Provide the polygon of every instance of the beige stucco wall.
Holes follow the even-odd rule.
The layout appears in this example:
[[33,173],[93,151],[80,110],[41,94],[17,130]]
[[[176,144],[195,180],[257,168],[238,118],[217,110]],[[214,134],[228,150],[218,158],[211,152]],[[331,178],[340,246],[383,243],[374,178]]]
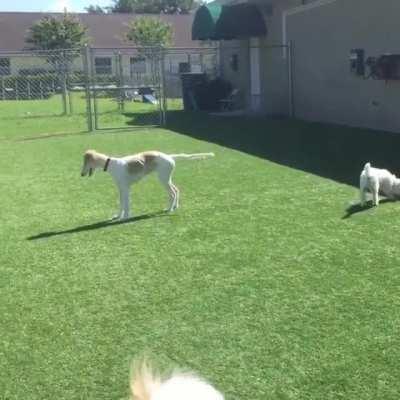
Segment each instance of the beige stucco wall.
[[[262,108],[264,113],[270,115],[289,115],[289,105],[288,58],[281,49],[273,49],[269,46],[278,45],[290,40],[294,43],[293,56],[293,94],[295,117],[313,121],[319,121],[394,131],[400,131],[400,81],[383,82],[355,76],[350,73],[349,56],[350,50],[354,48],[363,48],[367,56],[377,56],[387,53],[400,53],[398,34],[400,4],[399,0],[315,0],[306,2],[306,6],[301,8],[301,1],[291,0],[266,0],[265,4],[273,4],[273,13],[265,16],[268,29],[268,36],[260,41],[262,47],[260,64],[262,88]],[[241,85],[249,80],[242,71],[241,75],[228,74],[229,78]],[[241,52],[246,58],[246,50],[244,45]],[[298,8],[300,12],[292,13],[293,8]],[[283,23],[286,14],[286,31]]]
[[367,56],[378,56],[385,53],[400,53],[398,30],[399,25],[400,3],[396,0],[337,0],[329,4],[300,13],[288,16],[287,23],[288,38],[294,41],[294,96],[296,117],[316,121],[322,121],[385,130],[400,131],[400,81],[387,82],[361,78],[351,74],[349,66],[349,53],[352,48],[364,48]]

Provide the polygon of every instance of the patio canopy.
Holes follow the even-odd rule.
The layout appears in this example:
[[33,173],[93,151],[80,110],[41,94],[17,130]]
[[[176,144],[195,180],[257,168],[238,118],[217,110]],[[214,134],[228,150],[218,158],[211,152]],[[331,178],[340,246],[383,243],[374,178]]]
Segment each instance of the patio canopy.
[[228,6],[222,6],[214,2],[202,6],[198,9],[195,15],[192,27],[192,40],[216,40],[243,39],[253,37],[266,36],[267,30],[263,16],[259,9],[256,5],[244,3]]
[[192,26],[192,40],[217,40],[215,28],[216,28],[216,24],[221,14],[222,6],[216,3],[217,2],[213,2],[202,6],[196,11]]

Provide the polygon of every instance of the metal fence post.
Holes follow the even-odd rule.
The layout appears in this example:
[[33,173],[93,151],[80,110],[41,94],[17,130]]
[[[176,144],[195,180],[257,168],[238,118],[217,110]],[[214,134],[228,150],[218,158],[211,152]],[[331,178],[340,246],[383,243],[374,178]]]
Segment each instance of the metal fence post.
[[63,108],[63,115],[68,115],[67,96],[66,80],[65,65],[65,51],[61,51],[61,64],[60,68],[61,76],[62,83],[61,81],[62,100]]
[[[69,115],[72,115],[73,113],[73,102],[71,94],[70,85],[71,87],[70,70],[70,62],[67,58],[66,71],[66,87],[68,99],[69,111]],[[71,51],[72,60],[74,59],[74,55]]]
[[98,130],[99,129],[98,118],[98,110],[96,84],[97,83],[95,66],[94,57],[94,49],[90,48],[89,48],[89,54],[90,78],[91,76],[90,82],[91,86],[90,89],[93,100],[94,123],[94,129]]
[[295,117],[294,101],[293,90],[293,41],[289,41],[287,45],[288,49],[288,55],[287,59],[288,67],[288,88],[289,108],[289,114],[291,118]]
[[91,90],[90,92],[91,81],[89,61],[90,57],[90,50],[87,44],[82,50],[83,63],[84,71],[84,78],[86,102],[86,109],[87,123],[88,131],[91,132],[93,131],[92,107],[91,100]]
[[123,113],[125,109],[124,94],[124,90],[123,85],[124,87],[123,67],[123,58],[120,50],[117,55],[118,65],[119,80],[118,84],[120,88],[119,93],[119,102],[118,102],[120,110]]
[[167,122],[167,118],[166,114],[167,108],[166,89],[165,68],[165,49],[161,47],[160,53],[161,51],[161,71],[160,69],[161,76],[161,80],[160,84],[161,88],[160,93],[161,91],[161,95],[160,104],[162,101],[161,110],[161,126],[165,126]]

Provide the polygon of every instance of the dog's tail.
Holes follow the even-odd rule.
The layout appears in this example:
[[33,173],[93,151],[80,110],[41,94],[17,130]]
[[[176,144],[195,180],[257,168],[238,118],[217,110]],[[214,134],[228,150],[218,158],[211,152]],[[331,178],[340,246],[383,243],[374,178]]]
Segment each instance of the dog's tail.
[[130,387],[131,393],[131,400],[151,400],[153,393],[158,389],[161,384],[161,377],[155,373],[149,364],[144,360],[142,360],[133,367],[133,371],[131,375]]
[[365,164],[364,169],[366,176],[369,177],[371,172],[371,165],[369,162]]
[[211,152],[209,153],[203,153],[187,154],[183,153],[177,154],[169,154],[170,157],[174,159],[187,159],[192,160],[199,159],[203,159],[211,157],[213,157],[216,155],[215,154]]

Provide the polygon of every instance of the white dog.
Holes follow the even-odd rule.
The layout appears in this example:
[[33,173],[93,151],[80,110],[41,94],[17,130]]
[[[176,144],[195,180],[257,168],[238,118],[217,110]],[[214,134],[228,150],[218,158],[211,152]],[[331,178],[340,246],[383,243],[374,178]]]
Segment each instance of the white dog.
[[175,373],[167,378],[163,378],[154,372],[146,363],[142,363],[137,367],[132,375],[130,384],[132,400],[224,400],[224,396],[211,385],[201,378],[193,374],[181,373]]
[[214,156],[214,153],[182,154],[166,154],[156,151],[148,151],[120,158],[111,157],[93,150],[85,151],[81,176],[91,176],[94,170],[100,168],[110,173],[119,189],[120,197],[120,209],[118,214],[112,218],[122,220],[129,218],[130,214],[129,197],[131,185],[152,172],[157,172],[160,182],[166,189],[170,198],[170,203],[168,211],[172,211],[178,208],[179,204],[179,190],[172,182],[172,174],[175,167],[175,159],[201,159]]
[[380,169],[371,167],[370,163],[366,163],[360,177],[360,202],[363,207],[366,201],[366,192],[368,191],[372,193],[373,205],[378,206],[379,204],[379,194],[380,192],[387,197],[391,199],[399,198],[400,194],[400,179],[385,169]]

